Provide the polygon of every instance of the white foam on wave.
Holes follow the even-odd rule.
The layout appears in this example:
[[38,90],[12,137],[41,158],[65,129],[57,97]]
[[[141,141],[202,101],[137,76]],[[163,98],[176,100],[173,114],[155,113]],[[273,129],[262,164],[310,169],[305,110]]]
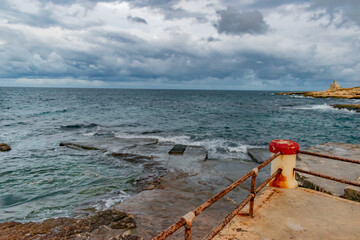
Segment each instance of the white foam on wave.
[[190,137],[185,135],[175,136],[169,136],[167,137],[155,135],[141,135],[129,134],[119,133],[115,133],[115,137],[117,138],[128,139],[132,139],[136,138],[147,139],[155,138],[159,140],[159,142],[175,142],[181,144],[187,144],[188,140],[189,142]]
[[299,110],[314,110],[326,112],[327,111],[335,112],[352,113],[356,113],[356,112],[351,110],[345,109],[339,109],[327,104],[318,104],[316,105],[305,105],[290,107],[285,107],[287,108]]
[[84,136],[93,136],[98,132],[90,132],[88,133],[81,134]]
[[331,106],[327,104],[324,104],[320,105],[304,105],[300,106],[292,107],[293,109],[302,110],[322,110],[324,111],[333,110],[335,109]]
[[114,137],[121,138],[129,139],[136,138],[156,138],[160,142],[189,145],[196,146],[203,146],[207,150],[209,154],[209,158],[222,159],[244,159],[249,160],[250,158],[247,153],[247,149],[250,147],[260,147],[258,146],[253,146],[240,143],[228,140],[222,139],[213,139],[195,140],[191,140],[190,136],[183,135],[175,136],[167,136],[167,137],[155,135],[137,135],[120,133],[116,133]]
[[288,95],[292,98],[313,98],[313,97],[301,95]]
[[123,191],[119,191],[118,195],[109,197],[107,199],[106,197],[102,199],[94,206],[96,210],[105,210],[113,206],[117,203],[122,202],[130,196],[129,194],[128,194]]
[[81,135],[91,137],[98,133],[102,130],[102,127],[98,126],[97,125],[95,131],[91,132],[84,133]]

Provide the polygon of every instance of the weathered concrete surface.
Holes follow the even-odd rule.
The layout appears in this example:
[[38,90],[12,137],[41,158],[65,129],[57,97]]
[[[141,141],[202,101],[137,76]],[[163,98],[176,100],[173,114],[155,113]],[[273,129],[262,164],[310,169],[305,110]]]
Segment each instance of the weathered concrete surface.
[[360,97],[360,87],[356,87],[352,88],[341,88],[336,90],[328,91],[320,91],[300,92],[294,92],[280,93],[276,93],[276,95],[301,95],[309,97],[320,98],[335,98],[354,99],[359,99]]
[[292,189],[284,189],[268,188],[259,196],[255,199],[254,218],[238,215],[213,239],[219,240],[242,239],[333,239],[356,240],[360,239],[360,203],[355,202],[307,189],[300,188]]
[[258,163],[262,163],[267,160],[267,159],[271,157],[271,152],[266,148],[248,148],[247,150],[248,154],[254,161]]
[[[299,154],[300,159],[296,162],[296,167],[301,169],[308,170],[347,180],[360,182],[360,165],[323,158],[303,154]],[[360,198],[360,187],[350,187],[353,190],[344,195],[344,190],[349,185],[301,173],[296,173],[297,179],[302,186],[308,188],[331,194],[337,196],[342,196],[349,199],[356,200]],[[315,152],[330,155],[353,159],[360,160],[360,145],[356,144],[330,143],[321,144],[305,149],[310,152]]]
[[[172,173],[168,174],[161,179],[161,184],[154,189],[149,191],[144,191],[126,200],[115,207],[118,211],[125,211],[136,216],[137,228],[132,230],[131,234],[150,239],[177,221],[188,212],[193,210],[230,184],[248,172],[258,164],[250,162],[230,161],[204,161],[188,163],[188,169],[183,168]],[[201,239],[214,227],[221,222],[224,217],[235,208],[236,204],[240,202],[248,195],[250,186],[250,180],[242,184],[212,206],[198,216],[193,223],[193,239]],[[261,183],[270,175],[268,167],[265,171],[258,175],[258,182]],[[184,229],[182,228],[168,239],[183,239]]]

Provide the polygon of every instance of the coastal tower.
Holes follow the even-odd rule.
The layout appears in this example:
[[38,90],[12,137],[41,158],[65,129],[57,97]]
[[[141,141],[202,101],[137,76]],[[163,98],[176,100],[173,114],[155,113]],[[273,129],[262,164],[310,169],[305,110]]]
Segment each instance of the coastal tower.
[[333,91],[337,90],[341,88],[339,84],[335,81],[334,80],[333,84],[330,84],[330,89],[329,87],[328,91]]

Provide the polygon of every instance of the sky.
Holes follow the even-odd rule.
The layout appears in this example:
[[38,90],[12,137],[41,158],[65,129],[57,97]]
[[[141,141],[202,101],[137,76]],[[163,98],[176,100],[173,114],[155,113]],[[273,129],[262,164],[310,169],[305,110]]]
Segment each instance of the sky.
[[115,1],[111,0],[0,0],[0,86],[55,87],[193,89],[258,90],[326,90],[331,82],[335,80],[343,87],[360,86],[360,0],[318,0],[314,1],[284,0],[152,0]]

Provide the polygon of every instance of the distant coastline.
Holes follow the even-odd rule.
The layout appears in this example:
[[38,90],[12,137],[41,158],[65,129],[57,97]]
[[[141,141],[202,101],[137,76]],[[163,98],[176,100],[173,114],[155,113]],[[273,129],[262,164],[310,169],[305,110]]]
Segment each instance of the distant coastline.
[[296,92],[289,92],[275,93],[275,95],[301,95],[306,97],[323,98],[330,98],[351,99],[360,99],[360,87],[346,88],[341,88],[334,80],[334,83],[330,85],[330,88],[326,91],[316,91]]

